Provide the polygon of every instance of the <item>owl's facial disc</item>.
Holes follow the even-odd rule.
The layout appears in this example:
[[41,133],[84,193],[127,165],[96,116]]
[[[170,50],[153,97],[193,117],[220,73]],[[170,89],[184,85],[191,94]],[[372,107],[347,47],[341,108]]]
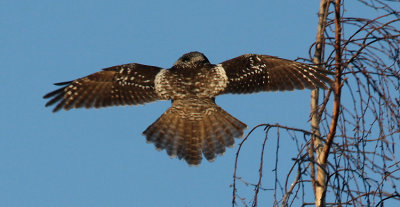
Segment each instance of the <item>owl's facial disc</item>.
[[204,64],[208,64],[210,63],[206,56],[203,54],[199,52],[195,51],[195,52],[186,53],[181,57],[174,63],[174,66],[182,68],[193,67]]

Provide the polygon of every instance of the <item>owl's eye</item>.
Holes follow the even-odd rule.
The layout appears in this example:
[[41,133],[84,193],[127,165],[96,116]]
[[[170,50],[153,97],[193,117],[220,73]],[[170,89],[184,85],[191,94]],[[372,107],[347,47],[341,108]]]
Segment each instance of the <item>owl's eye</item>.
[[185,57],[184,58],[183,57],[181,61],[184,62],[189,62],[189,58]]

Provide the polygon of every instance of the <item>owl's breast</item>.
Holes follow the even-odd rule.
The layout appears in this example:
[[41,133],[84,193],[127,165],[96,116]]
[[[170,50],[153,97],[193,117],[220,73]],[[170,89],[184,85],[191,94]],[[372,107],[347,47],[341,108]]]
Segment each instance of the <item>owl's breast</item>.
[[168,70],[163,70],[156,76],[155,83],[155,88],[158,95],[163,99],[172,99],[174,100],[199,97],[197,98],[212,98],[219,94],[225,89],[228,83],[228,79],[226,75],[224,70],[221,65],[217,65],[210,68],[201,68],[196,70],[188,71],[183,72],[178,70],[174,71]]

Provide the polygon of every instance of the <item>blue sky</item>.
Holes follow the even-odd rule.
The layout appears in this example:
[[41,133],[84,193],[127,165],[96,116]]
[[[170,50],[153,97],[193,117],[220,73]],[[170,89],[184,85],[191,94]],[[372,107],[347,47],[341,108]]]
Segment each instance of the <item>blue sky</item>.
[[[0,2],[0,44],[1,92],[0,111],[0,206],[163,206],[230,206],[232,194],[231,184],[237,144],[212,163],[205,161],[198,167],[190,167],[182,160],[170,159],[165,151],[157,152],[152,144],[147,144],[141,133],[169,107],[170,102],[158,102],[136,107],[118,107],[95,110],[80,109],[52,114],[50,108],[45,108],[42,95],[57,88],[52,83],[71,80],[90,74],[110,66],[133,62],[169,68],[184,52],[201,51],[215,64],[245,53],[269,54],[289,59],[308,56],[308,50],[315,38],[319,1],[270,0],[266,1],[211,1],[159,0],[137,1],[52,1],[14,1],[8,0]],[[310,90],[279,93],[260,93],[246,96],[226,95],[217,98],[217,103],[227,111],[245,123],[251,128],[261,123],[277,123],[300,128],[308,126]],[[264,135],[261,129],[251,136],[244,148],[239,161],[239,175],[251,182],[256,182],[261,145]],[[276,140],[272,139],[267,142],[263,183],[265,188],[272,188]],[[289,137],[281,137],[280,163],[295,156],[297,151]],[[268,198],[273,192],[261,192],[261,204],[271,203]],[[243,196],[252,195],[251,189],[241,186]],[[282,176],[286,176],[285,171],[291,165],[280,164]]]

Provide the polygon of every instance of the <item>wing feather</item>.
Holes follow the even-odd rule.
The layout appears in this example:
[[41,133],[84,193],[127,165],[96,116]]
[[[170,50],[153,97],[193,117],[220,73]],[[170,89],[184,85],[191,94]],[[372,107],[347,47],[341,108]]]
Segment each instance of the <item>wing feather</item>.
[[319,88],[327,89],[332,82],[332,80],[326,75],[331,75],[334,73],[306,64],[266,55],[247,54],[231,59],[221,63],[228,78],[228,84],[225,90],[220,93],[250,93],[262,91],[282,91],[308,88],[312,89]]
[[90,108],[95,107],[95,108],[119,105],[135,105],[155,101],[159,99],[157,94],[155,91],[154,80],[156,75],[160,72],[161,68],[153,66],[144,65],[135,63],[131,63],[129,64],[114,66],[73,81],[55,83],[56,86],[61,86],[61,88],[55,90],[45,95],[43,98],[49,99],[45,106],[56,105],[52,112],[59,111],[61,108],[67,110],[73,108],[79,108],[83,107]]

